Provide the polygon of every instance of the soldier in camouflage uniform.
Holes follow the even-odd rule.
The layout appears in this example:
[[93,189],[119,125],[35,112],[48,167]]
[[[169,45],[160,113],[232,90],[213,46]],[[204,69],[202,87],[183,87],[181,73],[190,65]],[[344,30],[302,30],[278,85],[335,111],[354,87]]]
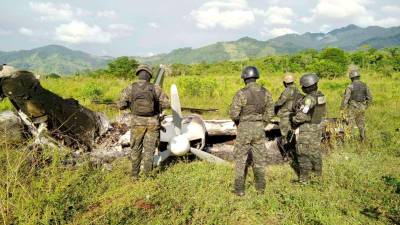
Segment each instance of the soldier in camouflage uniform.
[[366,136],[365,131],[365,112],[368,107],[372,101],[372,96],[368,87],[365,83],[360,80],[360,75],[359,71],[355,70],[351,70],[349,73],[349,77],[353,82],[346,88],[345,92],[341,106],[342,115],[344,114],[343,110],[348,110],[348,117],[350,124],[353,128],[356,123],[359,130],[361,140],[365,140]]
[[285,89],[281,94],[278,100],[275,104],[275,112],[280,119],[279,125],[282,136],[282,143],[283,145],[287,143],[288,139],[287,135],[292,128],[290,120],[290,116],[293,112],[294,108],[293,106],[294,102],[301,94],[300,92],[294,83],[295,79],[294,75],[291,73],[286,73],[283,79],[283,83],[285,87]]
[[246,165],[248,158],[252,158],[253,164],[253,170],[255,181],[255,185],[257,190],[261,195],[264,191],[265,187],[265,171],[267,150],[265,144],[265,133],[264,128],[270,121],[273,115],[273,102],[271,94],[268,90],[256,83],[256,79],[260,78],[256,67],[249,66],[244,69],[242,74],[242,78],[246,84],[246,87],[238,91],[233,100],[230,110],[230,116],[237,126],[237,135],[234,152],[235,166],[235,170],[234,191],[236,195],[243,196],[245,191]]
[[67,145],[74,146],[76,144],[89,150],[93,147],[95,137],[105,132],[100,121],[100,115],[82,106],[74,99],[64,99],[57,95],[43,88],[38,80],[33,73],[27,71],[19,70],[7,65],[3,65],[0,74],[0,101],[4,97],[8,97],[10,101],[17,111],[19,111],[26,115],[30,121],[36,126],[43,125],[48,128],[51,132],[62,136],[64,141]]
[[143,160],[143,171],[147,176],[151,172],[153,165],[153,159],[157,146],[158,148],[160,133],[160,120],[159,116],[163,109],[169,107],[169,100],[166,94],[162,90],[160,86],[152,84],[149,82],[152,77],[152,70],[150,66],[146,65],[140,65],[137,70],[138,81],[125,88],[122,93],[119,104],[120,109],[123,110],[128,108],[132,111],[131,130],[131,145],[132,151],[130,157],[132,164],[132,174],[134,181],[139,177],[141,163]]
[[326,113],[326,100],[324,94],[318,90],[318,76],[314,74],[306,74],[302,76],[300,81],[302,89],[306,96],[299,101],[299,107],[292,119],[293,124],[297,127],[296,148],[295,155],[292,166],[293,166],[299,178],[298,182],[305,183],[309,181],[311,173],[313,173],[318,176],[321,176],[322,172],[321,139],[322,132],[321,125],[322,120]]

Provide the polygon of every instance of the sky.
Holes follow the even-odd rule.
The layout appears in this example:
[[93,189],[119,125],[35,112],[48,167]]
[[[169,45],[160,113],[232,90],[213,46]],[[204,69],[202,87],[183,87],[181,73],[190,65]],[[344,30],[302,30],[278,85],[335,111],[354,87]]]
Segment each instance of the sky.
[[185,47],[191,47],[195,48],[222,41],[233,41],[246,36],[262,40],[266,40],[289,33],[325,32],[351,24],[355,24],[362,27],[376,25],[384,27],[400,26],[400,0],[310,0],[306,1],[296,0],[111,0],[56,0],[52,1],[40,0],[2,0],[2,4],[0,16],[0,51],[10,51],[33,48],[51,44],[58,44],[77,50],[81,50],[98,56],[149,56],[161,53],[167,53],[174,49]]

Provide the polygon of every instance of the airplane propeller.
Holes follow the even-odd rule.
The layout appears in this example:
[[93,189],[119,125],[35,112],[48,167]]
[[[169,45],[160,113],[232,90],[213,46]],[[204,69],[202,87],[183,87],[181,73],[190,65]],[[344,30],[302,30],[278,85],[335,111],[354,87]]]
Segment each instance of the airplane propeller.
[[[183,118],[179,96],[177,88],[174,83],[171,87],[171,99],[172,119],[173,131],[171,131],[172,136],[170,138],[168,142],[169,143],[167,149],[156,156],[154,160],[154,164],[158,165],[172,154],[174,155],[181,156],[186,154],[190,152],[195,155],[199,158],[206,161],[219,164],[227,163],[226,161],[220,158],[201,150],[205,147],[205,137],[206,131],[204,123],[199,117],[193,117]],[[200,146],[196,148],[191,147],[191,142],[196,140],[201,140]]]

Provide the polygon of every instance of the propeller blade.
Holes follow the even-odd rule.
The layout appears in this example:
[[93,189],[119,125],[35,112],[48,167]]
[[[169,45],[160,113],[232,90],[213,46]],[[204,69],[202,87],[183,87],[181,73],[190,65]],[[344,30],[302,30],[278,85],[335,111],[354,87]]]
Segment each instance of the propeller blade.
[[182,126],[182,117],[181,106],[180,102],[177,88],[175,84],[172,84],[171,89],[171,105],[173,120],[174,127],[176,135],[180,135],[181,134]]
[[153,164],[154,166],[158,166],[170,156],[171,156],[172,153],[171,152],[169,149],[166,150],[158,153],[158,155],[155,155],[153,159]]
[[195,154],[195,155],[201,159],[212,163],[219,164],[228,164],[228,162],[220,158],[208,153],[194,148],[190,148],[191,153]]
[[155,85],[159,85],[161,87],[163,86],[164,76],[165,70],[163,65],[161,63],[160,68],[156,77],[154,81],[154,83]]

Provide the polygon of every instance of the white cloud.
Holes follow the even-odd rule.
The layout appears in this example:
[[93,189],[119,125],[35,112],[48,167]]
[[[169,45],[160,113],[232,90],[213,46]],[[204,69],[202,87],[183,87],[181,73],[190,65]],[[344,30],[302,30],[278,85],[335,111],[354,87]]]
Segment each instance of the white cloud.
[[147,24],[152,28],[156,29],[160,27],[161,26],[157,23],[155,22],[151,22]]
[[274,28],[270,30],[266,28],[265,28],[261,31],[261,35],[268,37],[272,37],[272,38],[285,35],[288,34],[297,34],[299,33],[290,28],[284,27],[282,28]]
[[[311,10],[312,14],[308,17],[304,17],[300,18],[300,21],[306,24],[315,23],[319,25],[320,24],[341,25],[353,23],[362,26],[372,26],[374,25],[387,27],[400,25],[400,20],[397,16],[400,12],[400,6],[388,5],[377,8],[384,12],[384,17],[377,17],[377,10],[371,9],[373,1],[369,0],[318,0],[315,8]],[[389,14],[394,14],[391,16],[387,15]]]
[[81,21],[73,20],[71,23],[63,24],[57,27],[55,33],[55,38],[58,40],[73,44],[82,43],[109,43],[112,38],[112,34],[104,30],[100,27],[96,25],[91,26]]
[[356,23],[362,26],[371,26],[373,25],[385,27],[399,26],[400,24],[400,18],[388,17],[386,17],[382,19],[376,19],[375,17],[368,15],[367,15],[363,17],[356,18]]
[[255,16],[253,11],[248,5],[246,0],[212,0],[214,1],[209,1],[203,4],[199,9],[195,10],[190,13],[191,17],[195,19],[198,27],[202,29],[207,29],[214,28],[218,26],[228,29],[237,29],[255,22]]
[[104,11],[99,11],[96,13],[98,17],[111,18],[115,18],[116,16],[116,12],[113,10],[102,10]]
[[381,10],[386,13],[396,14],[400,14],[400,6],[392,5],[386,5],[382,7],[381,6]]
[[33,36],[33,34],[34,34],[32,30],[24,27],[21,27],[18,31],[20,34],[28,36]]
[[271,6],[273,7],[269,7],[265,13],[266,18],[265,23],[268,24],[276,24],[287,25],[292,23],[292,19],[294,15],[293,11],[291,8],[287,7]]
[[319,0],[319,1],[316,7],[313,11],[316,16],[320,16],[330,18],[336,19],[341,18],[345,18],[354,17],[360,15],[365,15],[367,12],[365,5],[367,3],[369,3],[365,0]]
[[155,53],[151,52],[150,52],[146,54],[146,57],[151,57],[157,55]]
[[301,16],[300,21],[305,24],[309,24],[313,22],[315,18],[316,17],[310,16],[312,17],[302,17]]
[[70,21],[74,16],[74,12],[72,8],[68,3],[64,3],[58,4],[50,2],[29,2],[30,6],[33,11],[37,13],[41,14],[40,19],[43,21]]
[[319,29],[321,33],[322,32],[325,33],[329,31],[332,27],[331,26],[327,24],[322,24],[324,25],[321,25]]
[[134,27],[131,26],[126,24],[112,24],[108,26],[108,29],[112,35],[113,39],[115,37],[124,37],[132,35],[133,31],[134,31]]

